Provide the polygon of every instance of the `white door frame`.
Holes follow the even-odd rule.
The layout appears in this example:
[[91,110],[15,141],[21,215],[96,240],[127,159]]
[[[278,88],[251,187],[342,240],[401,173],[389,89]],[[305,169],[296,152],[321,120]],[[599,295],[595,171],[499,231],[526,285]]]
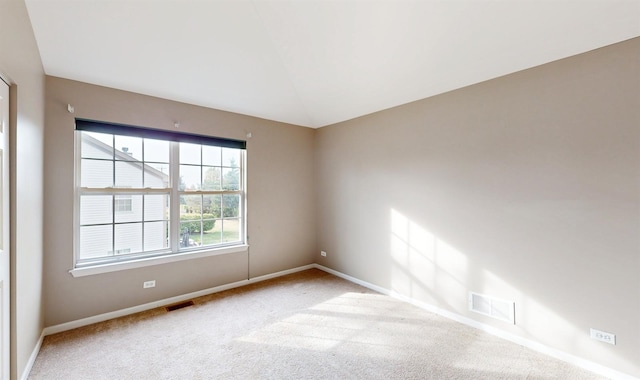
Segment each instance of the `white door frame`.
[[9,137],[9,96],[10,86],[0,75],[0,379],[10,379],[10,320],[11,316],[10,309],[11,302],[10,298],[11,294],[10,289],[11,275],[10,266],[10,175],[9,148],[10,144]]

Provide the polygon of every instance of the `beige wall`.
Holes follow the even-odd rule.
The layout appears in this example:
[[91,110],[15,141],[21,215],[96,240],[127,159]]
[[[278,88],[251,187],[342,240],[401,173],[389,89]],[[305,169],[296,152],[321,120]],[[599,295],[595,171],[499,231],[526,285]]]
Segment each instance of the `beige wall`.
[[[318,248],[329,252],[326,258],[315,256],[318,263],[410,297],[635,376],[640,376],[640,252],[639,248],[640,215],[640,37],[619,44],[318,130],[316,137],[316,161]],[[467,311],[470,290],[516,302],[516,325],[511,325]],[[590,327],[617,334],[618,344],[614,346],[589,339]]]
[[22,374],[38,342],[43,328],[42,281],[43,258],[42,249],[42,193],[44,109],[44,75],[40,58],[25,5],[23,0],[1,0],[0,5],[0,73],[12,85],[10,98],[11,168],[11,261],[12,280],[11,345],[11,379],[19,378]]
[[[312,263],[315,246],[315,211],[313,179],[313,146],[314,130],[211,109],[204,108],[53,77],[46,78],[45,183],[45,272],[44,276],[45,324],[50,326],[217,286]],[[180,131],[244,140],[249,131],[253,136],[247,141],[249,256],[245,253],[230,254],[78,278],[74,278],[68,272],[73,266],[72,242],[73,238],[73,171],[74,117],[174,130],[174,121],[180,122]],[[142,282],[156,279],[157,285],[152,289],[142,289]],[[75,106],[75,114],[67,113],[67,103]]]

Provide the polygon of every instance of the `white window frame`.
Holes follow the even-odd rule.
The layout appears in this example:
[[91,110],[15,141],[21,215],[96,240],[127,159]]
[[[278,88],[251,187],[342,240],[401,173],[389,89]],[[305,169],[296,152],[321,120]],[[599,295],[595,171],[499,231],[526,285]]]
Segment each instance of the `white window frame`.
[[[81,187],[81,162],[82,131],[75,131],[74,204],[74,239],[73,268],[69,272],[75,277],[97,274],[142,267],[210,256],[248,251],[247,237],[246,154],[246,149],[240,149],[240,167],[239,190],[233,190],[207,191],[203,190],[191,191],[179,191],[180,178],[179,174],[179,142],[170,141],[170,187],[158,189],[146,188],[142,189],[132,188],[106,188],[98,189]],[[89,260],[81,261],[80,256],[80,199],[83,194],[131,195],[152,194],[166,194],[170,197],[169,222],[169,247],[163,250],[143,252],[124,256],[114,256],[110,258],[100,258],[93,261]],[[240,241],[204,246],[179,248],[180,234],[180,195],[211,195],[236,194],[240,195],[239,214],[239,229]],[[115,206],[113,210],[115,216]]]

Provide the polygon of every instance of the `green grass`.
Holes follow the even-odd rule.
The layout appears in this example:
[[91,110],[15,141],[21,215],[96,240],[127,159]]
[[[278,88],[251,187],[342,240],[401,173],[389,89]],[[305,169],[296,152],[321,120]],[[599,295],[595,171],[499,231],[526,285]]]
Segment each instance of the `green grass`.
[[[237,220],[224,220],[224,222],[217,220],[215,226],[210,230],[203,233],[202,240],[202,245],[209,245],[218,244],[224,242],[231,242],[238,241],[239,237],[239,224]],[[193,234],[189,237],[200,244],[200,234]],[[224,232],[222,230],[224,224]]]

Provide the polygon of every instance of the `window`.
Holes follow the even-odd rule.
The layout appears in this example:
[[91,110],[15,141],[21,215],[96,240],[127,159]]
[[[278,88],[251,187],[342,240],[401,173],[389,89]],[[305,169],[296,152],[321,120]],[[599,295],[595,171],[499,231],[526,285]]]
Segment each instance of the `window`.
[[244,177],[245,141],[231,140],[76,119],[77,152],[76,189],[76,229],[75,268],[92,267],[99,265],[180,254],[213,251],[221,248],[245,245],[245,182]]
[[120,195],[121,196],[116,196],[114,200],[114,208],[116,213],[121,212],[132,212],[132,196]]

